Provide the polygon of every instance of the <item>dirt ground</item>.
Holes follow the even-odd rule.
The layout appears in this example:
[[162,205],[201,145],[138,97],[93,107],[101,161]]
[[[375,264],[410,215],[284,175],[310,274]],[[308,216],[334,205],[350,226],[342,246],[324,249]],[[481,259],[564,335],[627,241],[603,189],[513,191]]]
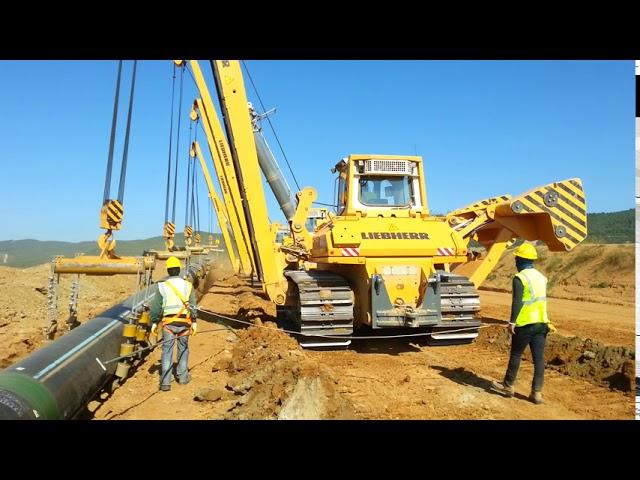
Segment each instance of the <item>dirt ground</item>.
[[[526,356],[522,363],[514,398],[505,398],[490,389],[490,380],[502,378],[508,357],[508,337],[497,313],[508,310],[509,295],[489,292],[485,325],[479,338],[469,346],[428,347],[423,341],[385,340],[353,341],[349,349],[328,351],[303,350],[290,336],[276,329],[273,304],[259,296],[242,280],[232,277],[214,283],[200,302],[201,309],[253,322],[254,326],[234,330],[201,319],[200,333],[190,341],[190,361],[193,379],[187,386],[174,383],[171,392],[158,392],[159,351],[154,352],[126,383],[107,397],[90,405],[91,417],[98,419],[633,419],[634,401],[632,390],[634,349],[628,346],[634,337],[633,308],[621,309],[619,336],[598,338],[589,331],[591,325],[598,334],[602,318],[587,308],[574,319],[556,320],[562,330],[549,336],[543,405],[535,405],[526,400],[532,376],[532,365]],[[606,343],[624,337],[625,327],[630,340],[623,345]],[[578,334],[585,332],[597,340],[583,338]],[[583,302],[569,301],[576,308]],[[237,327],[235,323],[227,320],[225,325]]]
[[[635,348],[635,307],[631,305],[618,305],[553,298],[548,298],[548,313],[550,320],[557,328],[560,335],[573,336],[596,339],[605,344],[626,346],[630,348]],[[507,320],[510,316],[511,300],[511,294],[480,290],[480,294],[483,316]]]
[[[90,402],[85,418],[106,419],[632,419],[635,413],[633,392],[635,348],[634,302],[626,300],[633,287],[623,275],[616,277],[595,257],[580,260],[586,268],[592,268],[591,280],[581,271],[555,284],[562,286],[549,301],[549,313],[559,332],[548,337],[543,405],[535,405],[526,400],[533,372],[528,354],[521,364],[515,398],[505,398],[489,389],[490,380],[502,379],[508,358],[509,338],[502,324],[509,317],[510,295],[499,291],[481,291],[483,329],[473,345],[430,347],[422,340],[354,340],[348,349],[327,351],[303,350],[291,336],[276,329],[274,305],[247,283],[216,265],[209,278],[207,292],[199,302],[200,309],[254,323],[248,328],[228,320],[223,324],[212,316],[201,316],[199,334],[190,340],[191,384],[179,385],[174,381],[170,392],[158,392],[160,349],[154,350],[119,388]],[[44,343],[42,331],[45,327],[48,265],[24,269],[0,267],[0,369],[18,361]],[[82,322],[132,293],[136,279],[128,276],[82,277],[80,291],[80,318]],[[506,258],[488,287],[507,290],[511,258]],[[69,277],[63,278],[59,302],[61,327],[66,316]],[[605,246],[595,246],[594,255],[615,255]]]
[[[16,362],[47,343],[44,333],[48,325],[47,318],[47,289],[50,270],[49,264],[22,269],[7,267],[0,267],[0,368],[4,368]],[[116,275],[109,277],[81,276],[78,298],[78,320],[82,322],[105,310],[112,305],[130,296],[136,284],[136,276]],[[69,295],[72,275],[61,275],[58,298],[58,329],[56,338],[65,333],[65,323],[69,313]]]

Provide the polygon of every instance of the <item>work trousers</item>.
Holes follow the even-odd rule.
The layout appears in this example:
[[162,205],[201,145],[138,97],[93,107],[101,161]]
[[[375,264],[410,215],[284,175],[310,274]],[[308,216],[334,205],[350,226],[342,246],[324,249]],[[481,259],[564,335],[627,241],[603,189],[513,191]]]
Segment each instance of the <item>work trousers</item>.
[[[182,383],[188,381],[188,336],[186,333],[190,327],[186,326],[176,326],[169,324],[164,327],[163,332],[163,339],[161,363],[161,375],[160,386],[170,386],[173,361],[173,350],[177,338],[177,365],[176,374],[178,381]],[[184,336],[178,337],[180,333],[185,333]]]
[[534,375],[532,383],[532,391],[537,392],[541,392],[543,387],[545,362],[544,361],[544,353],[546,337],[548,332],[548,326],[544,323],[537,323],[515,328],[515,333],[512,338],[510,357],[507,369],[503,383],[508,386],[513,386],[516,380],[522,355],[529,344],[534,364]]

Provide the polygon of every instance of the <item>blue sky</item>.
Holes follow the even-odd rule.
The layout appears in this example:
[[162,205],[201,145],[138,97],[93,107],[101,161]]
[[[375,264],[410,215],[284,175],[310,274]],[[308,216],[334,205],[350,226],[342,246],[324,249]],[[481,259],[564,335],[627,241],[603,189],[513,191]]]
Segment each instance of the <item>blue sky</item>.
[[[333,178],[329,168],[348,153],[419,154],[425,159],[427,190],[432,211],[446,212],[486,197],[508,193],[516,195],[541,184],[573,177],[582,177],[590,212],[623,210],[634,207],[634,61],[248,61],[247,65],[267,109],[277,107],[277,113],[271,118],[300,185],[316,187],[320,200],[332,204]],[[0,61],[0,161],[2,184],[0,191],[0,240],[28,238],[73,241],[90,240],[99,237],[98,215],[102,200],[117,67],[117,61]],[[138,67],[125,196],[125,221],[116,238],[133,240],[162,234],[169,133],[172,63],[168,61],[140,61]],[[184,226],[187,146],[189,134],[188,108],[197,93],[189,76],[185,75],[176,222],[179,232]],[[111,195],[116,195],[122,148],[131,63],[126,61]],[[276,142],[265,123],[266,136],[293,190],[295,186]],[[199,186],[202,227],[207,227],[206,189],[203,181]],[[267,192],[271,220],[282,218],[271,192]],[[246,78],[249,99],[259,104]],[[207,62],[200,63],[211,80]],[[205,140],[202,130],[197,138]]]

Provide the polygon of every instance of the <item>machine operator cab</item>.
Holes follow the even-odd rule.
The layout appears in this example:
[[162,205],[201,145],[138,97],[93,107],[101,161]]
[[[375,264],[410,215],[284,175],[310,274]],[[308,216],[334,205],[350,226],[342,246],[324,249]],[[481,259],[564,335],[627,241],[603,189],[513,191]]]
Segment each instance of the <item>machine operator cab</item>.
[[422,158],[415,156],[351,155],[341,160],[332,170],[333,174],[338,172],[337,183],[336,213],[340,216],[352,216],[360,212],[362,216],[405,217],[412,216],[418,213],[429,214],[423,180]]

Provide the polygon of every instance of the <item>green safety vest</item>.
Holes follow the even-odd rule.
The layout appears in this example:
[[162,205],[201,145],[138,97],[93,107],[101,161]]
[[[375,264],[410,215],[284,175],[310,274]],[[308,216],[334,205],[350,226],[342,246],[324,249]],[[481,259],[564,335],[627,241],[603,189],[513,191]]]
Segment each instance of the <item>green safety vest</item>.
[[191,323],[191,315],[190,310],[186,306],[190,297],[192,288],[192,284],[180,278],[173,278],[157,284],[162,298],[162,302],[164,321],[165,325],[174,321],[184,321]]
[[536,323],[549,323],[547,312],[546,292],[547,278],[537,270],[532,268],[528,268],[517,273],[516,277],[520,279],[523,285],[522,307],[514,325],[518,327]]

